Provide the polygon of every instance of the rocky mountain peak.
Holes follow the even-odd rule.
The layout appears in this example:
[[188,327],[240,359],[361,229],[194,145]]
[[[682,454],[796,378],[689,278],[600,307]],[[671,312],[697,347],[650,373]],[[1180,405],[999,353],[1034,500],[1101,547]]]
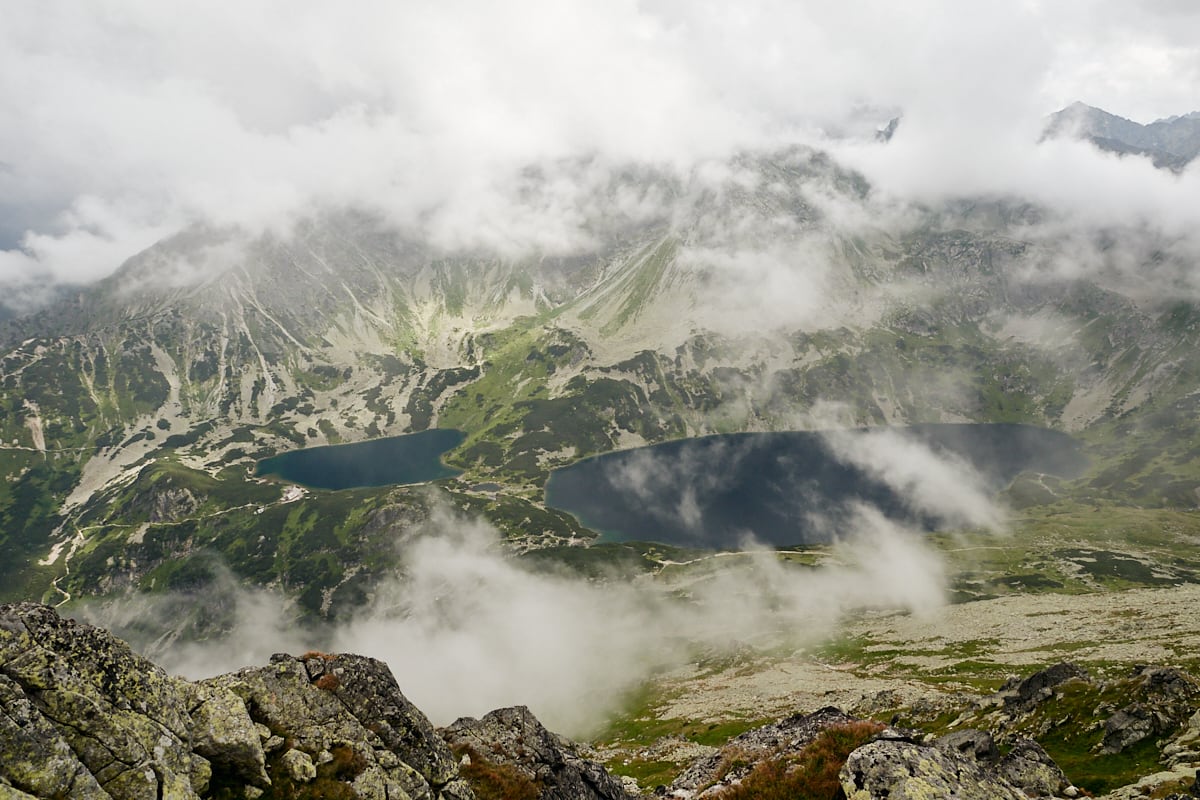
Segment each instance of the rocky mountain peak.
[[1200,154],[1200,111],[1161,119],[1145,125],[1077,101],[1048,117],[1044,135],[1049,138],[1066,136],[1088,140],[1101,149],[1123,155],[1137,155],[1149,157],[1157,167],[1179,172]]

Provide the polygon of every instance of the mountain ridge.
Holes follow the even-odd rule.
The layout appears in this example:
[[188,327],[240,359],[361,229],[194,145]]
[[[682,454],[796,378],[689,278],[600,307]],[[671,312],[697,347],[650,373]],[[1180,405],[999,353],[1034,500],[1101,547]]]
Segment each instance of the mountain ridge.
[[[697,434],[813,427],[815,408],[833,408],[838,424],[850,427],[936,421],[1023,422],[1071,430],[1103,444],[1122,426],[1137,434],[1109,452],[1126,466],[1092,479],[1141,503],[1194,506],[1188,426],[1197,324],[1194,306],[1172,297],[1133,298],[1122,281],[1058,275],[1061,246],[1026,234],[1038,211],[1011,201],[981,200],[914,212],[899,226],[838,227],[827,204],[871,202],[870,186],[816,151],[790,150],[738,160],[716,179],[681,185],[656,172],[633,176],[652,185],[626,191],[682,198],[681,204],[617,227],[614,238],[578,255],[511,258],[450,253],[413,244],[375,219],[353,214],[309,220],[288,240],[197,230],[151,248],[101,285],[29,323],[59,334],[17,338],[0,363],[4,405],[0,457],[8,482],[0,488],[5,544],[21,554],[7,570],[14,597],[58,598],[93,591],[108,559],[140,565],[116,584],[150,586],[165,554],[197,557],[215,545],[237,574],[310,592],[342,585],[352,567],[322,566],[319,580],[297,584],[283,564],[264,572],[248,538],[256,521],[292,528],[276,515],[293,508],[340,514],[347,500],[314,492],[287,506],[278,487],[247,479],[255,459],[309,444],[331,444],[443,426],[463,429],[467,441],[447,458],[467,474],[442,488],[455,503],[486,509],[517,549],[596,538],[544,508],[541,490],[549,471],[586,455]],[[166,485],[197,500],[168,520],[146,517]],[[428,507],[410,491],[353,495],[376,513],[396,496],[403,508]],[[128,560],[118,554],[145,549],[128,537],[148,525],[161,550]],[[1154,414],[1182,427],[1171,437],[1136,422]],[[212,260],[221,270],[197,283],[178,279]],[[494,498],[475,495],[469,486],[495,483],[503,488]],[[1177,268],[1147,248],[1154,270]],[[541,520],[528,534],[517,523],[524,518]]]
[[1128,154],[1149,156],[1156,167],[1165,168],[1178,173],[1185,169],[1200,153],[1200,111],[1159,119],[1144,125],[1078,101],[1049,116],[1044,135],[1048,137],[1067,135],[1088,140],[1101,149],[1123,155]]

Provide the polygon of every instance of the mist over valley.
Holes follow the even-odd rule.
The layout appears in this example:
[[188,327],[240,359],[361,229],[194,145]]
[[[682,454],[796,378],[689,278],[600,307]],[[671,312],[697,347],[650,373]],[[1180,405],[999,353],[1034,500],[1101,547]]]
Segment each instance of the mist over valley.
[[[180,675],[169,756],[126,756],[164,792],[178,772],[196,797],[386,796],[472,797],[515,796],[515,768],[538,796],[753,797],[772,768],[792,780],[812,770],[806,725],[864,737],[838,756],[833,783],[855,799],[905,795],[857,758],[979,731],[939,750],[974,761],[945,792],[971,786],[991,797],[1186,791],[1199,761],[1196,601],[1200,574],[1200,17],[1188,3],[930,4],[906,11],[867,0],[842,9],[763,2],[736,9],[661,2],[489,8],[470,3],[420,9],[365,1],[339,13],[265,3],[192,9],[187,26],[148,6],[21,5],[0,32],[0,75],[0,102],[8,117],[0,148],[0,603],[0,683],[5,708],[30,708],[58,726],[36,668],[91,685],[82,640],[114,654],[127,674]],[[372,730],[376,688],[403,709],[425,756],[389,741],[335,741],[296,721],[338,698],[341,730]],[[210,701],[236,717],[239,757],[186,728]],[[594,783],[500,755],[533,738]],[[61,746],[113,798],[125,791],[68,731]],[[52,797],[41,770],[0,766],[0,789]],[[1022,758],[1059,771],[1036,785],[1008,767]],[[584,743],[559,754],[544,726]],[[284,714],[264,697],[298,697]]]

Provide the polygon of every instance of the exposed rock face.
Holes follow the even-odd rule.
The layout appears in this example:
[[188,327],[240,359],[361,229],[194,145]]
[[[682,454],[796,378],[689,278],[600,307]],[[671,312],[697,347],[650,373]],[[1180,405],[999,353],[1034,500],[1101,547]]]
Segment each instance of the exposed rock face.
[[249,668],[201,682],[203,686],[228,692],[240,699],[253,721],[265,727],[271,752],[267,760],[272,780],[310,785],[313,798],[327,795],[334,784],[350,785],[359,798],[470,798],[471,792],[458,778],[457,762],[424,715],[404,697],[386,665],[374,659],[353,655],[308,654],[304,659],[277,653],[266,667]]
[[1015,742],[1007,755],[997,763],[997,771],[1000,777],[1022,790],[1030,797],[1047,797],[1063,795],[1071,788],[1071,784],[1061,769],[1038,743],[1030,739],[1020,739]]
[[1195,698],[1200,697],[1200,686],[1195,679],[1176,668],[1144,665],[1135,668],[1130,676],[1138,700],[1123,707],[1104,722],[1104,737],[1100,752],[1107,754],[1115,754],[1150,737],[1160,736],[1175,729],[1179,718],[1187,715],[1194,706]]
[[903,740],[882,739],[855,750],[849,757],[840,774],[843,790],[849,800],[873,800],[877,798],[904,800],[972,799],[1019,800],[1030,797],[1074,796],[1075,792],[1061,770],[1036,742],[1021,739],[1003,759],[989,734],[979,731],[962,731],[935,741],[931,746]]
[[[478,719],[461,719],[440,732],[405,698],[385,664],[363,656],[316,653],[272,656],[271,663],[197,682],[171,677],[106,631],[65,619],[44,605],[0,605],[0,800],[79,798],[101,800],[332,798],[339,800],[477,800],[469,776],[484,800],[629,800],[629,790],[600,765],[581,757],[572,743],[546,730],[525,707],[502,709]],[[1115,800],[1178,790],[1193,780],[1200,747],[1200,683],[1176,668],[1142,666],[1118,680],[1096,684],[1080,669],[1066,663],[1015,681],[954,724],[998,722],[990,731],[962,729],[931,742],[924,735],[860,720],[832,706],[748,731],[682,772],[669,793],[680,798],[718,797],[766,761],[768,768],[813,769],[806,748],[833,727],[843,746],[828,774],[849,800],[1074,798],[1079,792],[1032,736],[1068,725],[1078,730],[1083,751],[1102,759],[1152,736],[1166,769],[1113,791]]]
[[458,777],[457,762],[422,713],[404,698],[385,664],[361,656],[274,657],[270,665],[194,683],[170,676],[106,631],[61,618],[49,607],[28,603],[0,606],[0,797],[140,799],[262,796],[264,790],[288,797],[390,798],[470,800],[474,795]]
[[1027,711],[1039,703],[1053,696],[1055,688],[1071,680],[1090,681],[1089,673],[1083,668],[1073,663],[1060,663],[1021,679],[1012,678],[1002,686],[998,693],[1003,700],[1005,707],[1012,710]]
[[950,800],[1024,800],[1025,795],[1002,778],[987,771],[975,760],[956,751],[895,740],[880,740],[864,746],[852,752],[839,774],[843,790],[848,800],[874,800],[879,797],[894,800]]
[[938,739],[932,744],[948,752],[969,756],[978,761],[998,761],[1000,757],[999,750],[992,735],[985,731],[970,729],[954,732]]
[[548,731],[525,706],[495,710],[481,719],[461,718],[440,732],[453,749],[469,761],[481,759],[515,769],[537,787],[539,800],[625,800],[629,797],[622,784],[597,763],[580,758],[571,742]]
[[[32,604],[0,606],[0,689],[6,714],[0,715],[5,752],[0,761],[0,776],[11,786],[38,797],[119,798],[196,797],[207,789],[213,774],[213,762],[193,749],[192,720],[186,709],[206,702],[204,690],[171,677],[105,631],[61,619],[50,608]],[[256,784],[266,785],[261,747],[257,752]],[[252,725],[243,706],[237,725],[247,729]],[[254,741],[245,744],[253,752]]]

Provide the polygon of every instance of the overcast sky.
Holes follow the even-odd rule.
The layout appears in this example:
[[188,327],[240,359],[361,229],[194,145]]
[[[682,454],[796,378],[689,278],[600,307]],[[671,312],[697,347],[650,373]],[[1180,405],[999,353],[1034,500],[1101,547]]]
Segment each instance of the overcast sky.
[[408,223],[432,209],[453,209],[439,218],[447,238],[484,226],[505,204],[502,182],[522,166],[588,154],[603,163],[646,161],[680,167],[747,148],[814,140],[855,123],[865,130],[903,109],[905,122],[892,146],[833,144],[836,155],[865,172],[882,192],[904,197],[992,191],[1029,192],[1039,201],[1167,217],[1182,227],[1196,223],[1197,168],[1180,178],[1073,149],[1035,146],[1044,115],[1078,99],[1142,122],[1200,109],[1200,4],[1192,0],[1017,0],[1005,3],[953,0],[696,3],[692,0],[531,0],[524,2],[353,0],[337,4],[284,0],[154,2],[150,0],[8,0],[0,30],[0,283],[91,280],[109,273],[127,256],[196,220],[283,230],[291,220],[324,206],[357,205]]

